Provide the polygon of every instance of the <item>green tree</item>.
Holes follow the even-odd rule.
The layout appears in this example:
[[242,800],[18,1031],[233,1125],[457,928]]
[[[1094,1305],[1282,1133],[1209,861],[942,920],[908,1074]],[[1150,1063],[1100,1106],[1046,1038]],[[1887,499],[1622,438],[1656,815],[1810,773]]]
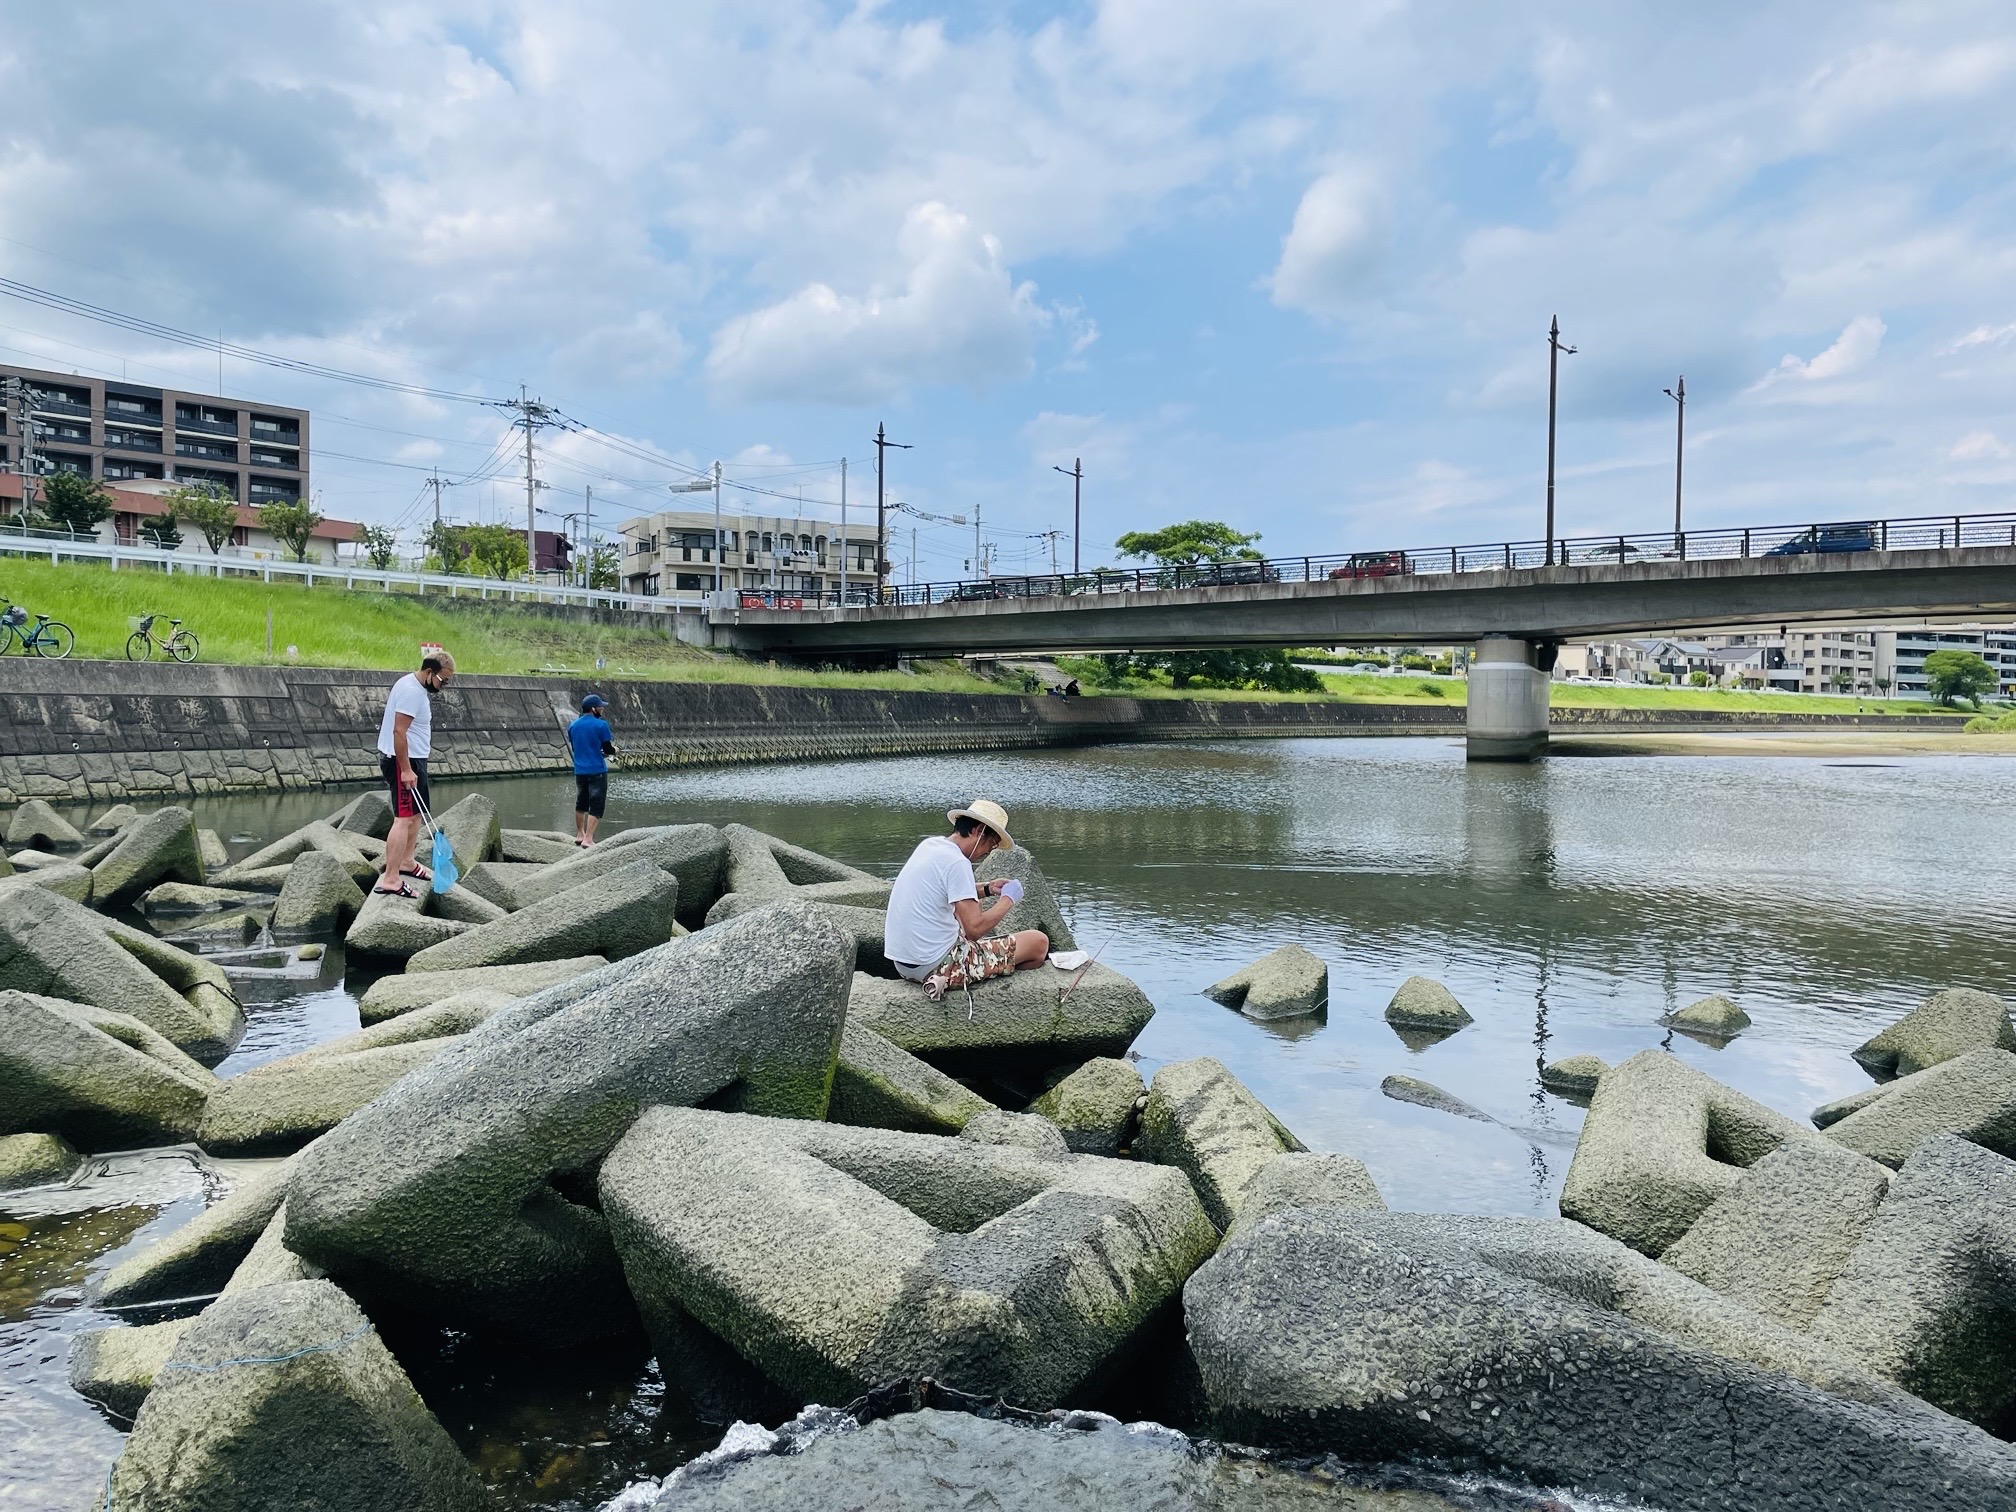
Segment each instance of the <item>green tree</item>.
[[172,508],[167,508],[161,514],[145,517],[140,521],[139,530],[155,548],[171,552],[180,546],[184,538],[178,526],[177,517]]
[[1710,674],[1704,670],[1695,670],[1689,674],[1689,681],[1692,686],[1698,688],[1705,688],[1710,686],[1713,680]]
[[264,505],[259,510],[259,524],[280,543],[297,562],[306,561],[314,530],[322,523],[323,517],[309,505],[297,499]]
[[1323,692],[1324,686],[1318,674],[1295,664],[1285,648],[1245,648],[1162,653],[1133,659],[1137,669],[1166,671],[1172,686],[1179,689],[1195,687],[1233,688],[1281,692]]
[[1202,563],[1257,559],[1262,554],[1250,548],[1261,538],[1259,533],[1242,534],[1223,522],[1192,520],[1146,532],[1129,532],[1114,543],[1124,556],[1155,560],[1165,565],[1184,566]]
[[465,528],[437,520],[429,525],[423,534],[422,541],[429,570],[451,575],[463,573],[470,549],[464,537]]
[[1929,693],[1938,702],[1949,706],[1963,698],[1979,709],[1982,696],[1994,692],[1997,686],[1996,671],[1977,653],[1955,649],[1931,652],[1924,661]]
[[605,543],[594,547],[589,560],[589,588],[615,591],[620,585],[620,569],[621,561],[619,548],[615,544]]
[[85,536],[95,534],[97,527],[111,515],[113,503],[111,496],[98,482],[83,474],[67,471],[59,471],[42,478],[43,511],[55,527]]
[[163,497],[165,504],[178,520],[189,523],[201,534],[214,554],[220,552],[239,524],[238,507],[234,499],[213,483],[183,485],[168,491]]
[[525,534],[501,523],[456,527],[469,564],[484,575],[501,580],[509,580],[524,576],[529,558]]
[[397,558],[398,534],[392,527],[380,525],[365,525],[360,532],[359,539],[372,566],[381,572],[390,570]]

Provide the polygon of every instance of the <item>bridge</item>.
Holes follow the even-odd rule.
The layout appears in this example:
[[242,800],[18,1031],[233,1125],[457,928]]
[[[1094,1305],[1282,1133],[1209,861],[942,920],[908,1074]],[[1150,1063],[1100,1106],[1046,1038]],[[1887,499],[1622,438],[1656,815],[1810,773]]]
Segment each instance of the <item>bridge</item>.
[[714,645],[751,653],[825,657],[1172,650],[1244,646],[1473,643],[1478,649],[1470,671],[1468,747],[1475,759],[1526,759],[1545,752],[1548,672],[1562,640],[1788,622],[1852,622],[1891,618],[2016,617],[2016,513],[1845,522],[1370,552],[888,587],[878,603],[872,583],[817,601],[748,594],[709,613]]

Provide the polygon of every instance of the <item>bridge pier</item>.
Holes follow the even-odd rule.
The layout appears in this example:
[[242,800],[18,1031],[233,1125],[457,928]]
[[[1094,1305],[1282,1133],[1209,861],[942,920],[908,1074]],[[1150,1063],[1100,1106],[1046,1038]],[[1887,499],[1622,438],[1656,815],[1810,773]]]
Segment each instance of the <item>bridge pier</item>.
[[1493,637],[1480,640],[1469,669],[1466,750],[1470,761],[1530,761],[1545,755],[1548,742],[1549,708],[1549,675],[1557,648],[1521,639]]

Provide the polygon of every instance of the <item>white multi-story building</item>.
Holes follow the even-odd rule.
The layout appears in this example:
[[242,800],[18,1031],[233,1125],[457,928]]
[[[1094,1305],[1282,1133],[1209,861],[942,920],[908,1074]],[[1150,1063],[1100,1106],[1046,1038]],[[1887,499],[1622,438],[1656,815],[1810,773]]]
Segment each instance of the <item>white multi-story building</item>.
[[2016,627],[1969,625],[1923,625],[1889,628],[1878,631],[1878,663],[1875,678],[1896,697],[1929,696],[1924,665],[1926,657],[1939,650],[1970,651],[1982,656],[1997,672],[2001,691],[2016,689]]
[[875,581],[874,525],[847,528],[844,546],[839,530],[828,522],[797,517],[723,514],[718,550],[714,541],[716,517],[711,510],[665,510],[623,521],[621,584],[625,592],[646,596],[681,597],[697,603],[717,587],[728,591],[763,592],[782,598],[814,599],[834,594],[841,585],[843,551],[849,598],[872,592]]

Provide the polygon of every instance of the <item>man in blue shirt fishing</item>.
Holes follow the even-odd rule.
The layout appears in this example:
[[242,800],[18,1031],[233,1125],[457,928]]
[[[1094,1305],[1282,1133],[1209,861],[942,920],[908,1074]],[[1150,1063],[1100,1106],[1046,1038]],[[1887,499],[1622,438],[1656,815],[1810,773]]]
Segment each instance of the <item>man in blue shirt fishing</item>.
[[582,699],[580,716],[570,724],[568,730],[577,790],[575,810],[576,844],[584,849],[593,845],[597,826],[604,813],[607,788],[608,756],[616,753],[611,726],[601,713],[607,706],[599,695],[589,694]]

